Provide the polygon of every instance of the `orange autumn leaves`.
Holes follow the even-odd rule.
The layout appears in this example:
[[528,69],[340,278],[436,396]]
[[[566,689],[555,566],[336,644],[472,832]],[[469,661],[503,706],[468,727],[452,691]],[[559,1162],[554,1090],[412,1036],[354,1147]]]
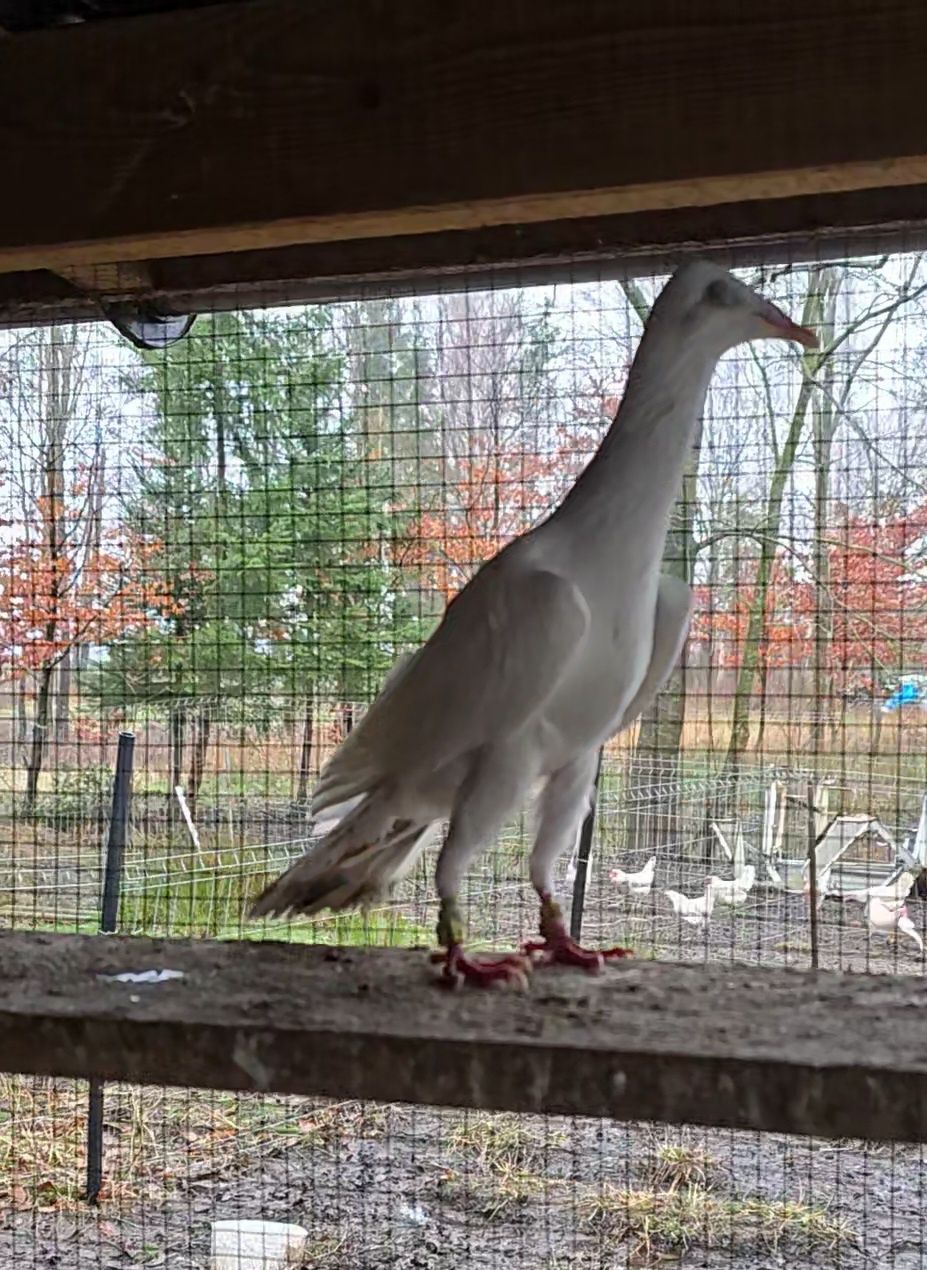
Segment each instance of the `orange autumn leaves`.
[[[847,515],[829,531],[826,543],[826,577],[822,586],[813,577],[813,564],[802,555],[781,553],[777,559],[767,597],[764,635],[759,650],[760,664],[773,668],[810,666],[818,640],[826,641],[825,660],[837,675],[869,671],[874,666],[894,671],[903,664],[912,667],[927,661],[927,505],[880,520]],[[754,595],[753,566],[746,565],[735,585],[722,588],[697,586],[691,639],[711,648],[713,664],[723,668],[737,668],[742,657]],[[819,611],[826,606],[826,619]]]
[[165,583],[152,566],[160,544],[140,539],[121,529],[104,530],[92,547],[63,533],[51,537],[40,527],[0,546],[0,677],[19,678],[57,664],[70,649],[82,644],[105,645],[146,626],[175,608]]
[[[836,517],[826,540],[826,576],[821,586],[814,577],[813,551],[806,542],[778,554],[769,591],[758,662],[768,668],[811,667],[823,645],[825,662],[839,682],[846,683],[855,674],[927,663],[927,504],[888,516],[873,519],[846,513]],[[469,462],[457,461],[441,493],[441,507],[422,513],[408,526],[398,561],[405,567],[413,566],[421,584],[448,602],[483,563],[552,508],[584,463],[591,447],[588,439],[566,436],[550,455],[498,453]],[[745,562],[736,580],[713,586],[697,584],[691,640],[708,652],[713,666],[736,670],[743,656],[755,589],[755,562]]]
[[400,565],[415,567],[422,585],[449,602],[483,563],[550,512],[586,462],[594,447],[594,436],[563,432],[546,454],[518,450],[487,453],[472,460],[451,460],[440,493],[440,505],[419,514],[407,527],[398,554]]

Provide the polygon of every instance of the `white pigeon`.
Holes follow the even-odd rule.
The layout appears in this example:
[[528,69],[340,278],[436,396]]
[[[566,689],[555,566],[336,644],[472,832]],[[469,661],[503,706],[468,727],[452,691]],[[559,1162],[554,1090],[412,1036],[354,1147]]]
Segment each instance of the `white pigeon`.
[[847,892],[843,898],[847,900],[863,903],[867,903],[869,899],[874,897],[888,901],[904,901],[909,895],[916,880],[914,873],[905,870],[897,878],[890,882],[873,885],[867,888]]
[[690,898],[681,893],[674,890],[665,890],[664,894],[669,900],[680,919],[698,928],[703,928],[708,925],[714,908],[715,900],[715,894],[710,877],[705,881],[705,890],[701,896]]
[[617,867],[609,872],[609,877],[612,882],[627,889],[632,896],[645,897],[649,895],[654,881],[657,858],[654,854],[646,863],[642,869],[636,872],[627,872]]
[[745,866],[740,874],[735,878],[728,880],[712,875],[709,879],[715,899],[721,903],[732,907],[744,905],[755,883],[756,874],[755,865],[750,864]]
[[[656,300],[630,371],[623,401],[597,452],[555,512],[493,557],[451,602],[440,625],[423,647],[403,664],[327,764],[313,796],[313,814],[344,812],[335,827],[262,894],[252,909],[254,915],[365,905],[387,892],[412,868],[441,821],[451,821],[435,872],[440,905],[437,930],[447,983],[523,982],[531,959],[599,969],[604,955],[580,949],[570,938],[554,894],[555,864],[572,846],[589,805],[599,749],[608,738],[633,722],[653,699],[676,662],[687,633],[692,593],[681,579],[659,574],[670,516],[679,493],[710,380],[720,355],[742,343],[774,337],[816,347],[816,337],[717,265],[702,261],[679,268]],[[537,782],[543,783],[529,873],[541,904],[541,941],[512,956],[481,961],[464,950],[464,924],[457,897],[467,867],[518,811]]]
[[920,950],[924,952],[924,943],[908,913],[905,903],[882,899],[876,896],[871,896],[868,903],[867,918],[871,929],[889,935],[899,932],[904,933],[915,942]]

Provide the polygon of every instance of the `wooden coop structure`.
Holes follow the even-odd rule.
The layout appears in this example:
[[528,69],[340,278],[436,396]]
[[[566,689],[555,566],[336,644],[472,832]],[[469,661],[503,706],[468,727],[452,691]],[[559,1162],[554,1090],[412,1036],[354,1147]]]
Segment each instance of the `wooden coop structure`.
[[[599,276],[610,269],[653,271],[694,250],[741,264],[927,244],[927,118],[922,105],[927,10],[920,0],[782,0],[771,8],[733,0],[531,0],[436,4],[431,0],[258,0],[202,5],[104,0],[45,30],[9,22],[0,39],[0,133],[6,180],[0,207],[0,322],[8,326],[77,319],[162,322],[208,309],[445,286]],[[768,969],[634,964],[592,981],[567,974],[520,998],[429,992],[426,954],[10,933],[0,934],[0,1070],[58,1075],[686,1122],[875,1139],[927,1139],[927,984],[916,978],[871,979]],[[168,983],[131,986],[115,976],[155,966],[182,972]]]

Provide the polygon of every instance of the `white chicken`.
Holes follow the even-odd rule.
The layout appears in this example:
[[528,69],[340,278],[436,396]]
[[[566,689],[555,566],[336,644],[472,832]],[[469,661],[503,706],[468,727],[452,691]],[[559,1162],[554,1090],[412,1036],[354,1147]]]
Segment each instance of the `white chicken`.
[[612,869],[609,874],[610,880],[618,886],[625,887],[632,896],[644,898],[650,894],[653,884],[657,859],[654,854],[646,863],[642,869],[636,872],[627,872],[619,868]]
[[665,890],[664,894],[669,900],[680,919],[697,928],[705,928],[709,923],[715,902],[715,893],[712,885],[712,881],[709,877],[705,883],[705,887],[703,895],[691,898],[674,890]]
[[867,888],[846,892],[844,899],[867,904],[870,898],[877,898],[890,902],[894,901],[899,902],[906,900],[916,880],[915,876],[912,872],[905,871],[891,882],[876,884]]
[[713,875],[707,880],[711,885],[712,892],[716,901],[729,906],[740,906],[745,903],[755,883],[756,875],[755,865],[746,865],[740,874],[735,878],[728,880]]
[[924,942],[910,917],[905,903],[882,899],[876,896],[871,896],[868,903],[867,918],[871,929],[890,936],[899,932],[904,933],[915,942],[920,950],[924,952]]
[[[831,875],[831,868],[829,867],[816,875],[816,909],[820,911],[829,892]],[[810,897],[811,887],[810,874],[805,877],[803,885],[803,892],[806,897]]]
[[[579,842],[571,855],[567,863],[564,874],[564,888],[567,895],[572,896],[574,892],[578,870],[579,854]],[[592,870],[592,853],[590,852],[586,862],[586,874],[587,884]]]

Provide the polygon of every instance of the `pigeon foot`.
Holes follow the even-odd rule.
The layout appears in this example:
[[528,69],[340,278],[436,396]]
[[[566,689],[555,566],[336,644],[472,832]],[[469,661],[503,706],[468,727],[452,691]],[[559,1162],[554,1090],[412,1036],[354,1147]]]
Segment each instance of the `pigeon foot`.
[[439,981],[443,986],[454,989],[466,984],[483,988],[491,988],[498,985],[514,987],[523,990],[527,988],[531,964],[529,958],[521,954],[505,954],[493,956],[477,957],[466,953],[460,944],[452,944],[445,953],[438,952],[432,955],[432,962],[442,962],[442,971]]
[[522,951],[538,965],[565,965],[583,969],[590,973],[598,973],[606,961],[633,956],[633,950],[621,946],[602,950],[592,950],[584,948],[571,937],[566,928],[560,906],[549,896],[542,896],[540,930],[541,940],[527,943]]

